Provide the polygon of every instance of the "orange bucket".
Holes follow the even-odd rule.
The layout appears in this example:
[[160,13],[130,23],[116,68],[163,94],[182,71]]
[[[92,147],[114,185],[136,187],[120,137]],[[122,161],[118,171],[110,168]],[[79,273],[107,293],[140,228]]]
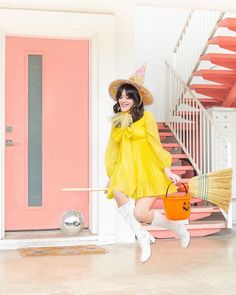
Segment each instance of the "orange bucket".
[[171,220],[182,220],[187,219],[190,215],[190,203],[191,195],[189,195],[186,187],[183,182],[182,184],[184,185],[185,189],[186,195],[174,195],[168,196],[168,192],[170,185],[174,182],[171,182],[167,188],[166,194],[164,198],[163,198],[165,213],[167,218]]

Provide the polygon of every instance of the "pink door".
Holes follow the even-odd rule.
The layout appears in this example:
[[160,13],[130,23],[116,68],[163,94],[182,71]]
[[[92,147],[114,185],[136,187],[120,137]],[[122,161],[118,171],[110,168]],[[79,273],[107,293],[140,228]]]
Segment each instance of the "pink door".
[[6,140],[5,148],[6,198],[6,230],[54,229],[60,227],[60,220],[63,213],[70,209],[79,210],[84,216],[87,227],[88,225],[88,193],[62,192],[62,187],[88,186],[88,123],[89,116],[88,101],[88,91],[89,75],[88,71],[89,47],[88,41],[11,37],[7,37],[6,42]]

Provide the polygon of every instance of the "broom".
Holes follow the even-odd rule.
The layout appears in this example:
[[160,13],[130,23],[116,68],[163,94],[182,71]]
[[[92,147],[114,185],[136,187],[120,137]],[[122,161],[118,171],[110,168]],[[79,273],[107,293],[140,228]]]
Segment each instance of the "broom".
[[232,196],[232,177],[233,169],[231,168],[224,169],[212,172],[202,175],[191,178],[188,184],[189,188],[189,194],[193,196],[210,202],[216,205],[222,209],[226,212],[228,212],[229,207]]
[[[233,168],[227,168],[225,169],[216,171],[206,174],[199,176],[194,177],[188,182],[189,193],[192,197],[196,197],[210,202],[216,205],[222,209],[226,212],[228,212],[229,207],[232,196],[232,174]],[[64,188],[63,191],[91,191],[89,192],[96,191],[102,191],[106,192],[108,188]],[[163,198],[163,196],[156,196],[159,198]],[[181,191],[183,190],[178,190]]]

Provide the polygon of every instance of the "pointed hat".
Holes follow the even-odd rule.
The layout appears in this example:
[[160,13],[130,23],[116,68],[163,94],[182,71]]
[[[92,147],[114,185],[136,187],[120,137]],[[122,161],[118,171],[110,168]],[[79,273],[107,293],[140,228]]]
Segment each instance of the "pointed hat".
[[153,100],[153,97],[150,91],[143,85],[146,68],[146,64],[145,64],[137,70],[130,78],[126,79],[119,79],[112,82],[109,86],[109,94],[113,100],[116,100],[116,94],[119,87],[124,84],[130,84],[137,88],[141,97],[142,100],[145,106],[146,105],[152,104]]

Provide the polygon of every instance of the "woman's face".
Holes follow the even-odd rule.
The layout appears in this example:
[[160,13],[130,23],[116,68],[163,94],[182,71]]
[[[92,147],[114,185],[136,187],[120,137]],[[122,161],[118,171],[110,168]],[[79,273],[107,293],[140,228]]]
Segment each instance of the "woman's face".
[[125,90],[123,90],[121,94],[121,96],[118,101],[122,112],[126,112],[130,110],[134,103],[134,101],[127,96]]

